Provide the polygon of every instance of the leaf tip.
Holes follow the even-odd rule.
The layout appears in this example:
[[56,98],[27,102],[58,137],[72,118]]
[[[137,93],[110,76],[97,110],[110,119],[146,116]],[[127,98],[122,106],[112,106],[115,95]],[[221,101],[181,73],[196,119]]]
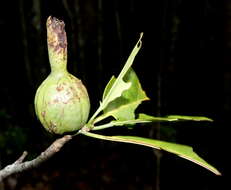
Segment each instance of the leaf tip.
[[141,48],[142,44],[142,40],[143,36],[144,33],[142,32],[141,31],[139,39],[136,45],[138,47],[136,48]]

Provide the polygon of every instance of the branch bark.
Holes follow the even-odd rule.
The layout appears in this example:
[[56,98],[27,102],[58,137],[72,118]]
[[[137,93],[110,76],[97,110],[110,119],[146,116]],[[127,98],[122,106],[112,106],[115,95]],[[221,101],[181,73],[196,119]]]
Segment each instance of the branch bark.
[[27,170],[39,166],[39,165],[47,160],[52,157],[55,153],[59,152],[65,143],[72,139],[72,136],[70,135],[66,135],[56,140],[43,152],[37,157],[35,159],[28,161],[23,162],[28,153],[25,150],[23,153],[14,163],[7,166],[1,170],[0,171],[0,182],[5,178],[13,174]]

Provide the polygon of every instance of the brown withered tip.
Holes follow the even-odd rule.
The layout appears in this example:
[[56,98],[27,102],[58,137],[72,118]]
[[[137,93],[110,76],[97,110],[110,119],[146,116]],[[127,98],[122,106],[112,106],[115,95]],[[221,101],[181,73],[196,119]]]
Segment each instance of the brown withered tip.
[[53,48],[53,50],[59,53],[59,52],[66,51],[67,45],[67,39],[65,29],[65,23],[61,20],[58,19],[54,17],[49,16],[47,20],[46,27],[47,25],[47,38],[48,48]]

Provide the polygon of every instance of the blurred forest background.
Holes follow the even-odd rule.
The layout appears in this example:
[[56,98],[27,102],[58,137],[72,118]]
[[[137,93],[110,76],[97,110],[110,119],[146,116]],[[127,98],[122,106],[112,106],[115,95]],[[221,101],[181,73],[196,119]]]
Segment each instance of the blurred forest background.
[[139,108],[149,114],[162,116],[170,114],[195,115],[207,116],[214,119],[214,123],[161,123],[160,129],[158,123],[143,127],[138,126],[131,130],[124,128],[104,131],[109,134],[118,134],[137,135],[165,140],[189,145],[193,147],[197,153],[222,172],[223,177],[218,177],[203,168],[183,159],[164,152],[156,152],[149,148],[126,144],[109,142],[78,136],[63,147],[61,151],[40,167],[23,173],[12,176],[0,184],[0,190],[55,190],[60,189],[77,190],[98,190],[111,189],[138,190],[142,189],[149,190],[181,189],[196,190],[225,189],[224,180],[228,173],[227,162],[228,164],[229,142],[228,130],[230,126],[231,102],[231,1],[213,0],[161,0],[157,1],[125,0],[18,0],[14,1],[2,1],[0,7],[0,33],[1,39],[0,68],[0,168],[15,161],[25,149],[30,153],[27,159],[32,159],[42,152],[56,137],[48,134],[41,126],[34,113],[33,100],[37,88],[50,72],[46,42],[46,18],[51,15],[65,21],[68,38],[68,70],[83,81],[90,95],[92,112],[96,110],[105,85],[112,75],[118,75],[137,40],[140,32],[144,32],[143,46],[136,59],[133,67],[139,77],[143,87],[151,100]]

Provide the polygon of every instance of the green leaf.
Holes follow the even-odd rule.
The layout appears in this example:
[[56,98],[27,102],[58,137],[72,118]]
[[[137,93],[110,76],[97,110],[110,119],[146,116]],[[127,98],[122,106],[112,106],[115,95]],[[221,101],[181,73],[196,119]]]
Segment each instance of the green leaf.
[[142,113],[141,112],[138,116],[138,119],[145,120],[152,122],[160,122],[162,121],[167,122],[175,121],[179,120],[175,118],[161,117],[157,117],[149,115]]
[[114,120],[106,124],[101,125],[97,126],[93,126],[95,127],[91,130],[100,130],[116,126],[131,125],[133,125],[141,123],[147,123],[151,122],[151,121],[139,119],[135,119],[133,120],[123,120],[125,121]]
[[143,114],[139,114],[138,118],[144,120],[148,120],[153,122],[168,121],[210,121],[210,122],[214,120],[211,119],[206,117],[198,116],[191,116],[175,115],[171,115],[164,117],[157,117],[145,114],[141,113]]
[[176,115],[170,115],[168,116],[167,117],[167,118],[172,119],[180,120],[184,121],[182,120],[195,121],[208,121],[212,122],[213,120],[207,117],[199,116],[190,116]]
[[[129,89],[131,87],[131,83],[127,82],[125,82],[122,80],[117,81],[115,77],[112,77],[108,84],[107,85],[105,90],[103,94],[102,106],[103,108],[101,109],[103,109],[108,106],[108,104],[117,98],[121,96],[124,91]],[[116,86],[115,84],[116,82]]]
[[112,82],[112,78],[109,82],[110,85],[107,85],[106,88],[106,92],[104,92],[103,100],[102,103],[103,109],[112,101],[118,97],[120,97],[123,91],[129,88],[130,86],[131,84],[128,86],[128,84],[125,86],[128,87],[128,88],[124,89],[122,88],[121,90],[121,86],[123,87],[125,82],[124,83],[123,78],[131,66],[135,58],[135,57],[139,51],[141,47],[142,42],[141,41],[143,34],[142,32],[140,36],[140,37],[137,43],[133,49],[128,59],[119,75],[117,79]]
[[109,91],[113,85],[116,79],[113,75],[110,80],[106,86],[103,93],[103,99],[102,97],[103,101],[107,95]]
[[123,79],[125,75],[131,66],[135,58],[141,47],[142,43],[141,38],[142,40],[143,33],[141,33],[138,41],[133,49],[124,66],[117,79],[115,81],[114,78],[111,78],[111,79],[107,85],[105,90],[104,91],[102,101],[99,107],[95,113],[93,115],[89,121],[91,123],[99,113],[107,107],[110,102],[111,102],[122,95],[123,92],[129,88],[130,88],[131,84],[132,83],[125,83]]
[[[124,81],[127,83],[131,83],[131,87],[127,90],[123,92],[121,96],[114,100],[110,103],[108,105],[104,110],[104,114],[95,119],[95,123],[106,118],[110,116],[112,116],[117,120],[123,121],[126,120],[134,120],[135,118],[135,111],[138,106],[142,101],[149,100],[144,91],[143,91],[138,78],[132,68],[130,68],[124,77]],[[108,87],[112,84],[115,79],[116,78],[112,78],[108,84],[105,90],[104,94],[108,92],[107,91]]]
[[209,170],[217,175],[221,175],[221,173],[214,167],[208,163],[199,156],[193,151],[192,147],[184,145],[177,144],[163,141],[133,136],[106,136],[93,133],[89,132],[82,132],[82,134],[88,136],[104,140],[121,142],[134,144],[141,145],[157,149],[166,151],[175,154],[180,157],[184,158],[193,162]]
[[[187,116],[173,116],[161,117],[157,117],[149,115],[142,113],[141,112],[135,120],[135,118],[126,120],[112,120],[111,122],[104,124],[96,126],[91,130],[100,130],[116,126],[133,125],[142,123],[159,122],[172,122],[177,121],[175,122],[182,121],[212,121],[212,120],[206,117]],[[104,116],[107,116],[107,114],[106,114],[96,118],[99,119]]]

